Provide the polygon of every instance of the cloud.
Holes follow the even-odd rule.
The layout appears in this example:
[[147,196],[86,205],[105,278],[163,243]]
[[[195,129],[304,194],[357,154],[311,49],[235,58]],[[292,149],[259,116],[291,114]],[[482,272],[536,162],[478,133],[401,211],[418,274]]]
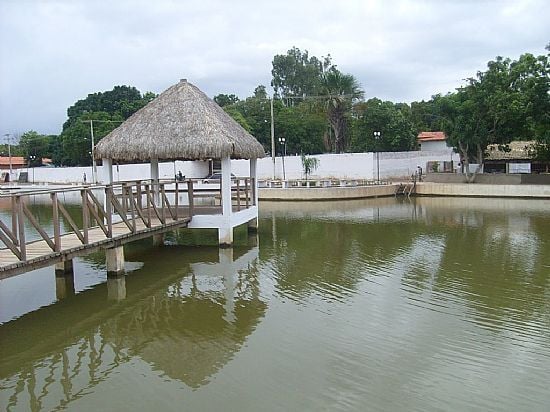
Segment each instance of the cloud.
[[3,38],[0,47],[0,133],[23,132],[30,129],[45,133],[59,133],[68,107],[89,93],[111,89],[116,84],[132,85],[143,91],[160,92],[181,78],[187,78],[211,96],[221,92],[248,96],[259,83],[269,86],[272,57],[276,54],[284,53],[294,45],[317,56],[330,55],[341,70],[355,75],[367,91],[367,97],[375,96],[396,101],[409,101],[429,98],[432,94],[449,92],[461,84],[461,80],[483,69],[487,61],[500,54],[514,58],[525,52],[541,54],[550,37],[546,16],[550,15],[550,6],[544,0],[506,1],[367,1],[363,0],[338,2],[322,0],[268,2],[207,0],[195,1],[88,1],[82,0],[8,1],[0,2],[0,27]]

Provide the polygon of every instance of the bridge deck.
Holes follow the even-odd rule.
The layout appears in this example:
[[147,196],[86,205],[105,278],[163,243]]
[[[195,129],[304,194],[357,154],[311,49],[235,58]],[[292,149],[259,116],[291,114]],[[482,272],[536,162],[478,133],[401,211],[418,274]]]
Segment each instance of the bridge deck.
[[74,232],[61,235],[61,251],[55,253],[43,239],[27,243],[27,257],[26,261],[21,261],[8,249],[0,249],[0,280],[37,268],[50,265],[63,260],[90,253],[101,248],[111,247],[120,245],[147,237],[157,233],[162,233],[182,227],[186,227],[191,219],[190,217],[183,217],[176,221],[170,220],[164,224],[157,218],[151,219],[151,227],[149,228],[141,221],[136,221],[136,231],[132,232],[124,222],[114,223],[112,227],[113,237],[108,239],[99,226],[89,229],[88,236],[88,244],[83,244]]

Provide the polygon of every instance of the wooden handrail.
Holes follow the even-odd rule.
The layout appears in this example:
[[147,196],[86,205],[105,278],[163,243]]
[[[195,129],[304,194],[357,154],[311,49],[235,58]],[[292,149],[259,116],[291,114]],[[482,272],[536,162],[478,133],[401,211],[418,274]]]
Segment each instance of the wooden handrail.
[[[29,249],[29,245],[37,241],[35,237],[27,241],[25,234],[25,226],[28,234],[29,227],[39,233],[39,242],[44,242],[53,253],[61,251],[70,244],[75,245],[69,240],[64,240],[63,225],[67,225],[67,232],[77,237],[81,244],[85,245],[98,241],[97,234],[102,232],[102,239],[112,239],[119,234],[121,225],[113,226],[120,221],[129,229],[123,233],[137,233],[144,226],[150,229],[153,225],[174,223],[182,218],[182,211],[186,206],[188,215],[191,219],[197,212],[196,199],[207,194],[213,197],[221,196],[221,183],[205,190],[196,187],[197,179],[186,179],[185,184],[171,180],[166,182],[160,181],[142,180],[122,182],[106,185],[89,185],[60,189],[42,190],[14,193],[10,194],[12,203],[11,228],[8,223],[0,222],[0,243],[21,261],[25,261],[28,256],[28,251],[32,250],[32,259],[36,257],[36,249]],[[232,178],[231,196],[233,204],[238,211],[255,203],[253,178]],[[40,224],[28,202],[31,196],[42,196],[46,194],[52,209],[52,228],[53,234]],[[64,205],[62,193],[72,193],[78,196],[82,221],[73,218]],[[179,196],[183,193],[187,193],[187,205],[183,206]],[[103,190],[103,200],[96,190]],[[158,197],[154,195],[158,189]]]

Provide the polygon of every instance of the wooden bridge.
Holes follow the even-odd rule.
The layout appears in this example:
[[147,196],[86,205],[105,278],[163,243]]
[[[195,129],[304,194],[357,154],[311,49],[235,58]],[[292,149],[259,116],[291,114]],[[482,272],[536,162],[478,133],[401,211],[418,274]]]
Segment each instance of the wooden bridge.
[[[56,272],[72,272],[72,258],[87,254],[102,248],[106,250],[107,271],[113,273],[122,272],[124,262],[122,246],[126,243],[152,236],[154,242],[160,243],[165,232],[188,226],[194,216],[223,214],[220,184],[198,185],[198,181],[189,179],[184,182],[144,180],[114,183],[109,185],[97,185],[58,189],[18,191],[0,196],[4,204],[9,203],[11,213],[4,221],[0,220],[0,280],[41,267],[56,264]],[[233,183],[231,209],[237,212],[255,205],[250,178],[234,178]],[[51,211],[51,222],[43,223],[32,211],[31,202],[37,199]],[[68,198],[80,205],[79,210],[70,212],[64,202]]]

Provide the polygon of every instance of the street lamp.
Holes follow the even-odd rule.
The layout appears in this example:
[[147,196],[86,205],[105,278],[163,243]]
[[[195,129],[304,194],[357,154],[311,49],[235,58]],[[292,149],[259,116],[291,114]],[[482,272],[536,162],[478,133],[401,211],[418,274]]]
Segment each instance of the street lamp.
[[283,152],[282,162],[283,168],[283,180],[286,180],[285,164],[286,150],[286,139],[283,137],[278,139],[279,143],[284,146],[283,147],[284,151]]
[[379,131],[374,131],[373,134],[374,138],[376,142],[375,148],[376,152],[377,166],[377,181],[379,184],[380,180],[380,174],[379,161],[378,142],[381,137],[381,132]]
[[32,166],[32,175],[33,173],[32,180],[33,185],[35,182],[35,172],[34,174],[35,165],[34,163],[37,158],[37,156],[35,155],[30,155],[29,158],[29,162]]

